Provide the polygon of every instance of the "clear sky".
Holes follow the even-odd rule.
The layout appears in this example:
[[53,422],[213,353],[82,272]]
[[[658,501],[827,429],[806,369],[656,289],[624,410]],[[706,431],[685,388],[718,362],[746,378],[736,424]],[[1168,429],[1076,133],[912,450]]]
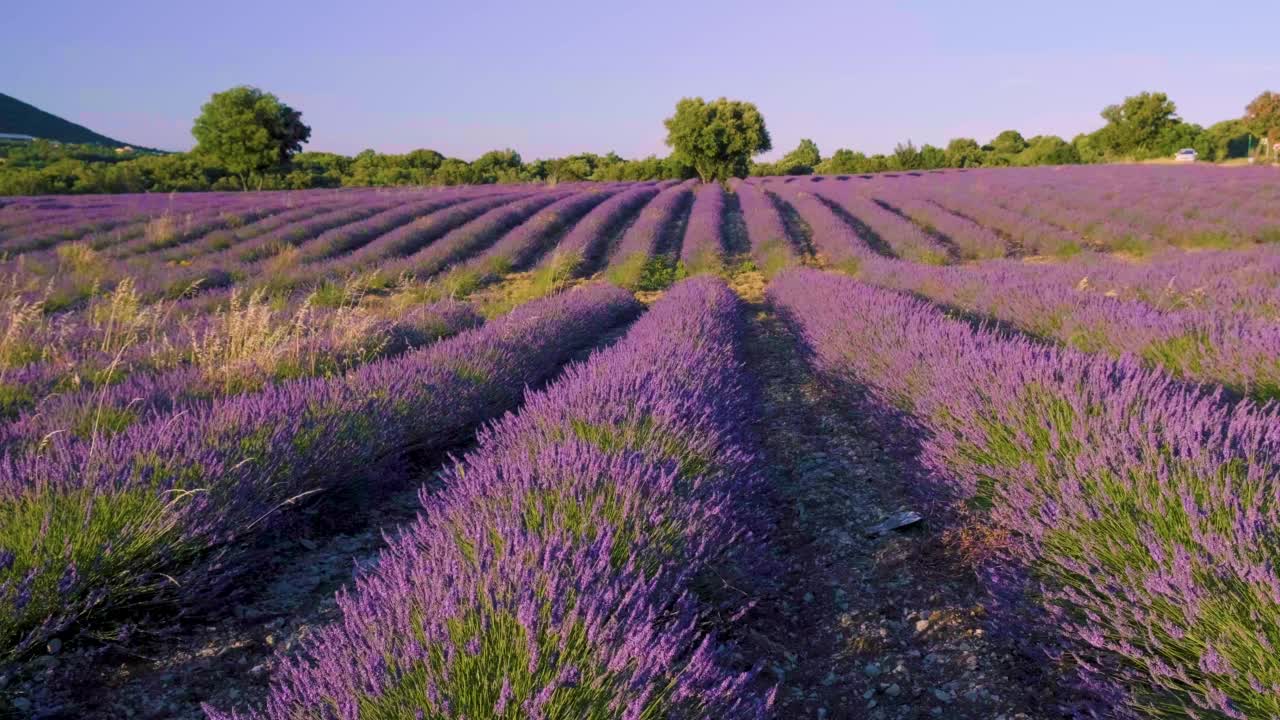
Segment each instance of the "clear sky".
[[190,124],[211,93],[237,84],[259,85],[300,110],[314,132],[308,149],[355,153],[367,147],[392,153],[426,146],[468,160],[491,148],[514,147],[526,160],[581,151],[614,151],[629,157],[666,153],[663,123],[680,97],[695,95],[751,100],[764,112],[778,156],[809,136],[826,156],[839,147],[883,153],[905,139],[942,145],[956,135],[987,141],[1002,129],[1070,136],[1100,126],[1100,108],[1142,90],[1167,91],[1186,120],[1206,124],[1240,115],[1245,104],[1263,89],[1280,90],[1280,48],[1266,38],[1280,23],[1280,7],[1271,2],[1094,1],[908,2],[702,0],[489,2],[274,0],[61,2],[8,3],[0,52],[0,90],[109,136],[148,146],[182,150],[191,147]]

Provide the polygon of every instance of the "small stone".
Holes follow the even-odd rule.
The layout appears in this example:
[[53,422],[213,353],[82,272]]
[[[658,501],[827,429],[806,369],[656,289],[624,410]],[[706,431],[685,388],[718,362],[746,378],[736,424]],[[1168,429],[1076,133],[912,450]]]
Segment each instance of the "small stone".
[[62,645],[60,639],[54,638],[49,641],[47,645],[47,649],[49,654],[56,654],[61,651]]
[[935,706],[930,711],[932,715],[936,716],[940,716],[944,713],[941,707]]
[[895,697],[899,696],[901,692],[901,688],[897,683],[893,683],[886,688],[885,691],[886,694],[891,697]]
[[14,708],[22,712],[28,711],[32,708],[32,704],[30,700],[19,696],[12,701]]
[[880,664],[872,662],[867,664],[864,668],[864,673],[869,677],[877,677],[881,672]]
[[298,541],[305,549],[310,550],[314,550],[318,548],[318,544],[310,539],[303,538]]
[[953,695],[944,689],[938,688],[933,688],[932,693],[940,702],[949,703],[953,700]]
[[863,694],[863,699],[869,699],[873,697],[875,693],[875,689],[867,689]]
[[921,633],[925,632],[928,628],[930,623],[927,619],[918,620],[915,624],[915,629],[916,633]]
[[806,592],[803,597],[803,601],[806,603],[812,603],[814,600],[814,596],[812,592]]
[[899,511],[878,523],[865,529],[864,534],[868,537],[880,537],[892,531],[911,526],[921,521],[922,517],[919,513],[912,511]]

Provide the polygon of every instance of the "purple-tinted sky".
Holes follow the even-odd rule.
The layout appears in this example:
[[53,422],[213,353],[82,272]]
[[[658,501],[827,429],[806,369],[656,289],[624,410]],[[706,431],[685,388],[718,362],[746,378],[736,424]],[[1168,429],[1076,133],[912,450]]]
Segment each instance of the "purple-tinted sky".
[[827,155],[840,146],[881,153],[905,139],[942,145],[956,135],[986,141],[1005,128],[1070,137],[1098,126],[1101,107],[1143,90],[1164,90],[1176,101],[1184,119],[1205,124],[1236,116],[1261,89],[1280,89],[1280,53],[1262,30],[1280,21],[1274,0],[1207,6],[1202,2],[904,2],[651,0],[647,2],[345,2],[280,0],[48,2],[6,6],[0,56],[0,90],[117,139],[168,149],[189,148],[191,122],[210,93],[238,84],[258,85],[302,110],[314,133],[308,149],[353,153],[367,147],[390,153],[425,147],[469,159],[491,148],[514,147],[527,159],[587,151],[637,156],[666,152],[662,122],[682,95],[753,100],[765,115],[778,156],[807,136]]

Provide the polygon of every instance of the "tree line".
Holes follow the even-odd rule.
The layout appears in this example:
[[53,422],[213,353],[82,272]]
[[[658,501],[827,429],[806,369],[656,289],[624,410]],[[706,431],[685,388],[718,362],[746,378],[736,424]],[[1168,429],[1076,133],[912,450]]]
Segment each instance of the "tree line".
[[101,146],[48,143],[0,143],[0,195],[269,189],[273,190],[345,187],[654,180],[699,177],[705,180],[751,175],[850,174],[954,168],[1051,165],[1131,161],[1168,157],[1182,148],[1195,148],[1201,160],[1216,161],[1252,155],[1274,162],[1276,153],[1265,149],[1280,141],[1280,93],[1264,92],[1247,105],[1244,115],[1205,127],[1184,121],[1166,93],[1144,92],[1102,109],[1103,127],[1068,140],[1050,134],[1025,137],[1016,130],[1006,130],[983,144],[972,138],[954,138],[943,147],[902,142],[890,153],[869,155],[843,147],[824,158],[816,144],[807,138],[777,162],[757,162],[752,158],[773,148],[763,116],[752,103],[725,99],[684,98],[665,122],[671,154],[627,160],[612,152],[602,155],[587,153],[526,162],[515,149],[494,150],[468,162],[425,148],[398,155],[366,150],[354,156],[301,150],[311,133],[300,112],[258,88],[241,86],[213,95],[192,125],[197,147],[185,153],[122,152]]

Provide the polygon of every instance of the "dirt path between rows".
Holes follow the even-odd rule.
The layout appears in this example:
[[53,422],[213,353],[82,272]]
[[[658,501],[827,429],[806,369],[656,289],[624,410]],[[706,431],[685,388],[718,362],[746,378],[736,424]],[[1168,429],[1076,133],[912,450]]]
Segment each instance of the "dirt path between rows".
[[778,685],[778,718],[872,718],[876,720],[931,718],[1024,720],[1059,717],[1056,682],[1040,670],[1041,663],[1016,653],[1010,644],[993,638],[977,578],[946,550],[938,531],[926,521],[881,537],[867,537],[866,530],[897,511],[915,509],[910,495],[916,440],[875,415],[853,387],[836,393],[819,385],[805,366],[795,337],[762,301],[763,280],[753,272],[737,277],[734,288],[749,302],[750,319],[744,358],[761,389],[758,425],[771,482],[771,547],[780,576],[762,582],[767,594],[735,630],[748,661],[763,661]]

